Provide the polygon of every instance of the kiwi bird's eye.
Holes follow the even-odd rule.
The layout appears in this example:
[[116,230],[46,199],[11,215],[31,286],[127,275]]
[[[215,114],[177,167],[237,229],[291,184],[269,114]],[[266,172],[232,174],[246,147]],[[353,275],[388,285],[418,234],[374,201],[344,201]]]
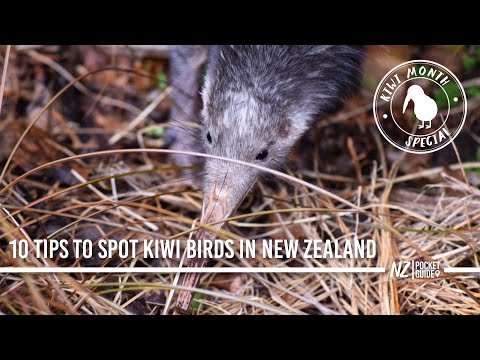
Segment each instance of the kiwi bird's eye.
[[265,149],[263,150],[257,154],[256,159],[257,160],[263,160],[267,158],[268,154],[268,149]]
[[207,139],[210,144],[212,143],[212,138],[210,132],[208,132],[207,135]]

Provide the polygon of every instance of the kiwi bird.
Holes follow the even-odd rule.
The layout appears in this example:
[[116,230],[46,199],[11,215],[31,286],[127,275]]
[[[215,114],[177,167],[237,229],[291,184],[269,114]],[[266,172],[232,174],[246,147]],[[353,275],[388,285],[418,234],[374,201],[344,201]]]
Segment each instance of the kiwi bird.
[[[209,46],[204,83],[201,93],[203,105],[200,118],[201,129],[196,136],[205,152],[209,154],[261,165],[270,168],[277,168],[283,164],[288,153],[297,141],[313,123],[323,115],[335,111],[344,97],[357,83],[361,74],[362,48],[353,46],[333,45],[245,45],[225,46]],[[202,223],[223,222],[233,213],[259,178],[260,173],[257,169],[222,160],[207,158],[204,165]],[[178,45],[172,55],[177,58],[175,72],[183,71],[184,79],[180,82],[172,81],[179,95],[194,92],[181,88],[185,82],[197,84],[198,75],[192,73],[188,76],[192,81],[185,81],[185,74],[191,62],[197,66],[199,62],[187,60],[183,54],[174,55],[176,51],[181,53],[187,51]],[[175,147],[181,149],[188,148],[194,140],[177,135],[176,140],[184,143]],[[184,109],[183,113],[195,113]],[[184,299],[183,305],[189,302]]]
[[[201,119],[202,130],[199,135],[206,153],[253,163],[272,168],[283,164],[286,156],[296,142],[319,116],[334,111],[339,105],[343,97],[359,78],[362,52],[357,48],[349,46],[260,46],[212,46],[210,50],[202,93],[203,107]],[[204,213],[207,217],[214,212],[219,212],[214,221],[224,220],[229,217],[258,179],[259,170],[216,159],[207,159],[204,168]]]
[[408,89],[403,105],[403,113],[405,113],[407,106],[412,99],[414,103],[414,114],[421,122],[419,129],[423,128],[428,129],[432,127],[431,121],[436,117],[438,111],[438,107],[435,101],[427,95],[425,94],[423,89],[418,85],[411,85]]

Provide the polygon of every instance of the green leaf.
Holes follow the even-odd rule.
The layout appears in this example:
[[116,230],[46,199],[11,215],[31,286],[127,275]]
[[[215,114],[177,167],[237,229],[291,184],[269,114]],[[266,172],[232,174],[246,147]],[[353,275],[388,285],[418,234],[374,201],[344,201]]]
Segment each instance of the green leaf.
[[411,121],[414,125],[416,123],[417,119],[416,115],[415,114],[414,112],[412,115]]
[[192,301],[192,308],[194,312],[194,314],[198,314],[200,310],[202,304],[201,300],[204,298],[204,294],[202,293],[198,293],[198,292],[194,294]]
[[155,126],[145,132],[145,134],[153,138],[158,138],[162,137],[165,133],[165,128],[161,126]]
[[[460,91],[457,86],[455,82],[450,82],[443,86],[443,87],[450,101],[451,106],[453,107],[455,103],[451,100],[455,97],[461,97]],[[436,102],[439,108],[447,108],[448,106],[448,101],[443,90],[439,89],[435,92],[434,97]]]
[[157,86],[162,90],[166,89],[168,85],[168,78],[166,74],[162,72],[157,74]]
[[478,63],[476,58],[472,56],[468,55],[466,55],[463,59],[463,65],[464,69],[468,71],[472,71],[476,68],[477,64]]
[[466,89],[466,93],[468,97],[476,97],[480,96],[480,86],[473,86]]

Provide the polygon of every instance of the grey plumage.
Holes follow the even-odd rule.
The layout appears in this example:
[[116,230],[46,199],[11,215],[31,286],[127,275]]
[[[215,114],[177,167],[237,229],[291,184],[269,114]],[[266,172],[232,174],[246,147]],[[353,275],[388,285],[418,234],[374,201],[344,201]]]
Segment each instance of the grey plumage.
[[[272,168],[282,164],[286,156],[295,143],[314,121],[327,113],[334,111],[341,103],[343,98],[356,84],[360,78],[363,53],[360,47],[337,45],[242,45],[226,46],[209,46],[206,73],[202,90],[203,109],[200,118],[203,129],[192,138],[192,132],[172,132],[177,136],[172,148],[184,150],[199,142],[206,153],[255,163]],[[204,209],[207,213],[214,202],[219,221],[229,216],[254,184],[259,175],[258,170],[207,158],[204,170]],[[174,105],[172,117],[177,123],[191,120],[198,112],[195,107],[195,95],[198,91],[198,85],[206,48],[201,46],[175,46],[172,52],[171,65]],[[179,156],[175,159],[182,165],[186,165],[194,159]]]
[[[309,127],[313,121],[326,113],[334,111],[348,92],[354,87],[360,77],[362,52],[360,48],[350,46],[332,45],[291,46],[251,45],[247,46],[215,46],[210,48],[204,87],[202,91],[203,109],[201,118],[203,129],[201,136],[206,153],[256,163],[269,167],[275,167],[283,162],[285,157],[298,139]],[[227,186],[229,194],[226,198],[225,212],[226,216],[230,214],[255,182],[259,174],[257,170],[222,161],[207,159],[205,166],[205,180],[204,185],[206,197],[217,198],[211,193]],[[263,159],[262,152],[269,154]]]
[[[248,160],[261,145],[265,146],[273,138],[285,139],[288,143],[292,135],[296,139],[306,130],[314,119],[337,108],[346,92],[354,86],[359,77],[362,52],[357,48],[349,46],[290,46],[255,45],[251,46],[211,46],[203,95],[204,109],[202,118],[205,132],[210,131],[216,145],[212,149],[220,155]],[[276,150],[279,157],[285,155],[285,141],[282,141]],[[223,131],[227,129],[234,131]]]

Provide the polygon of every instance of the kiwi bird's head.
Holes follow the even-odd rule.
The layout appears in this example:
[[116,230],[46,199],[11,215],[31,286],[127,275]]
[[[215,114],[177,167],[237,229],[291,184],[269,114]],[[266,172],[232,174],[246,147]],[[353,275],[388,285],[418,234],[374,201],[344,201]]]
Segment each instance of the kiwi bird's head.
[[[287,155],[296,142],[319,116],[333,111],[341,104],[343,96],[355,85],[360,77],[362,53],[361,49],[349,46],[289,46],[274,45],[240,46],[214,46],[210,51],[202,96],[203,102],[201,141],[207,154],[239,160],[275,169],[283,164]],[[206,159],[204,171],[204,201],[202,221],[206,223],[225,220],[232,214],[256,182],[260,174],[258,169],[222,160]]]

